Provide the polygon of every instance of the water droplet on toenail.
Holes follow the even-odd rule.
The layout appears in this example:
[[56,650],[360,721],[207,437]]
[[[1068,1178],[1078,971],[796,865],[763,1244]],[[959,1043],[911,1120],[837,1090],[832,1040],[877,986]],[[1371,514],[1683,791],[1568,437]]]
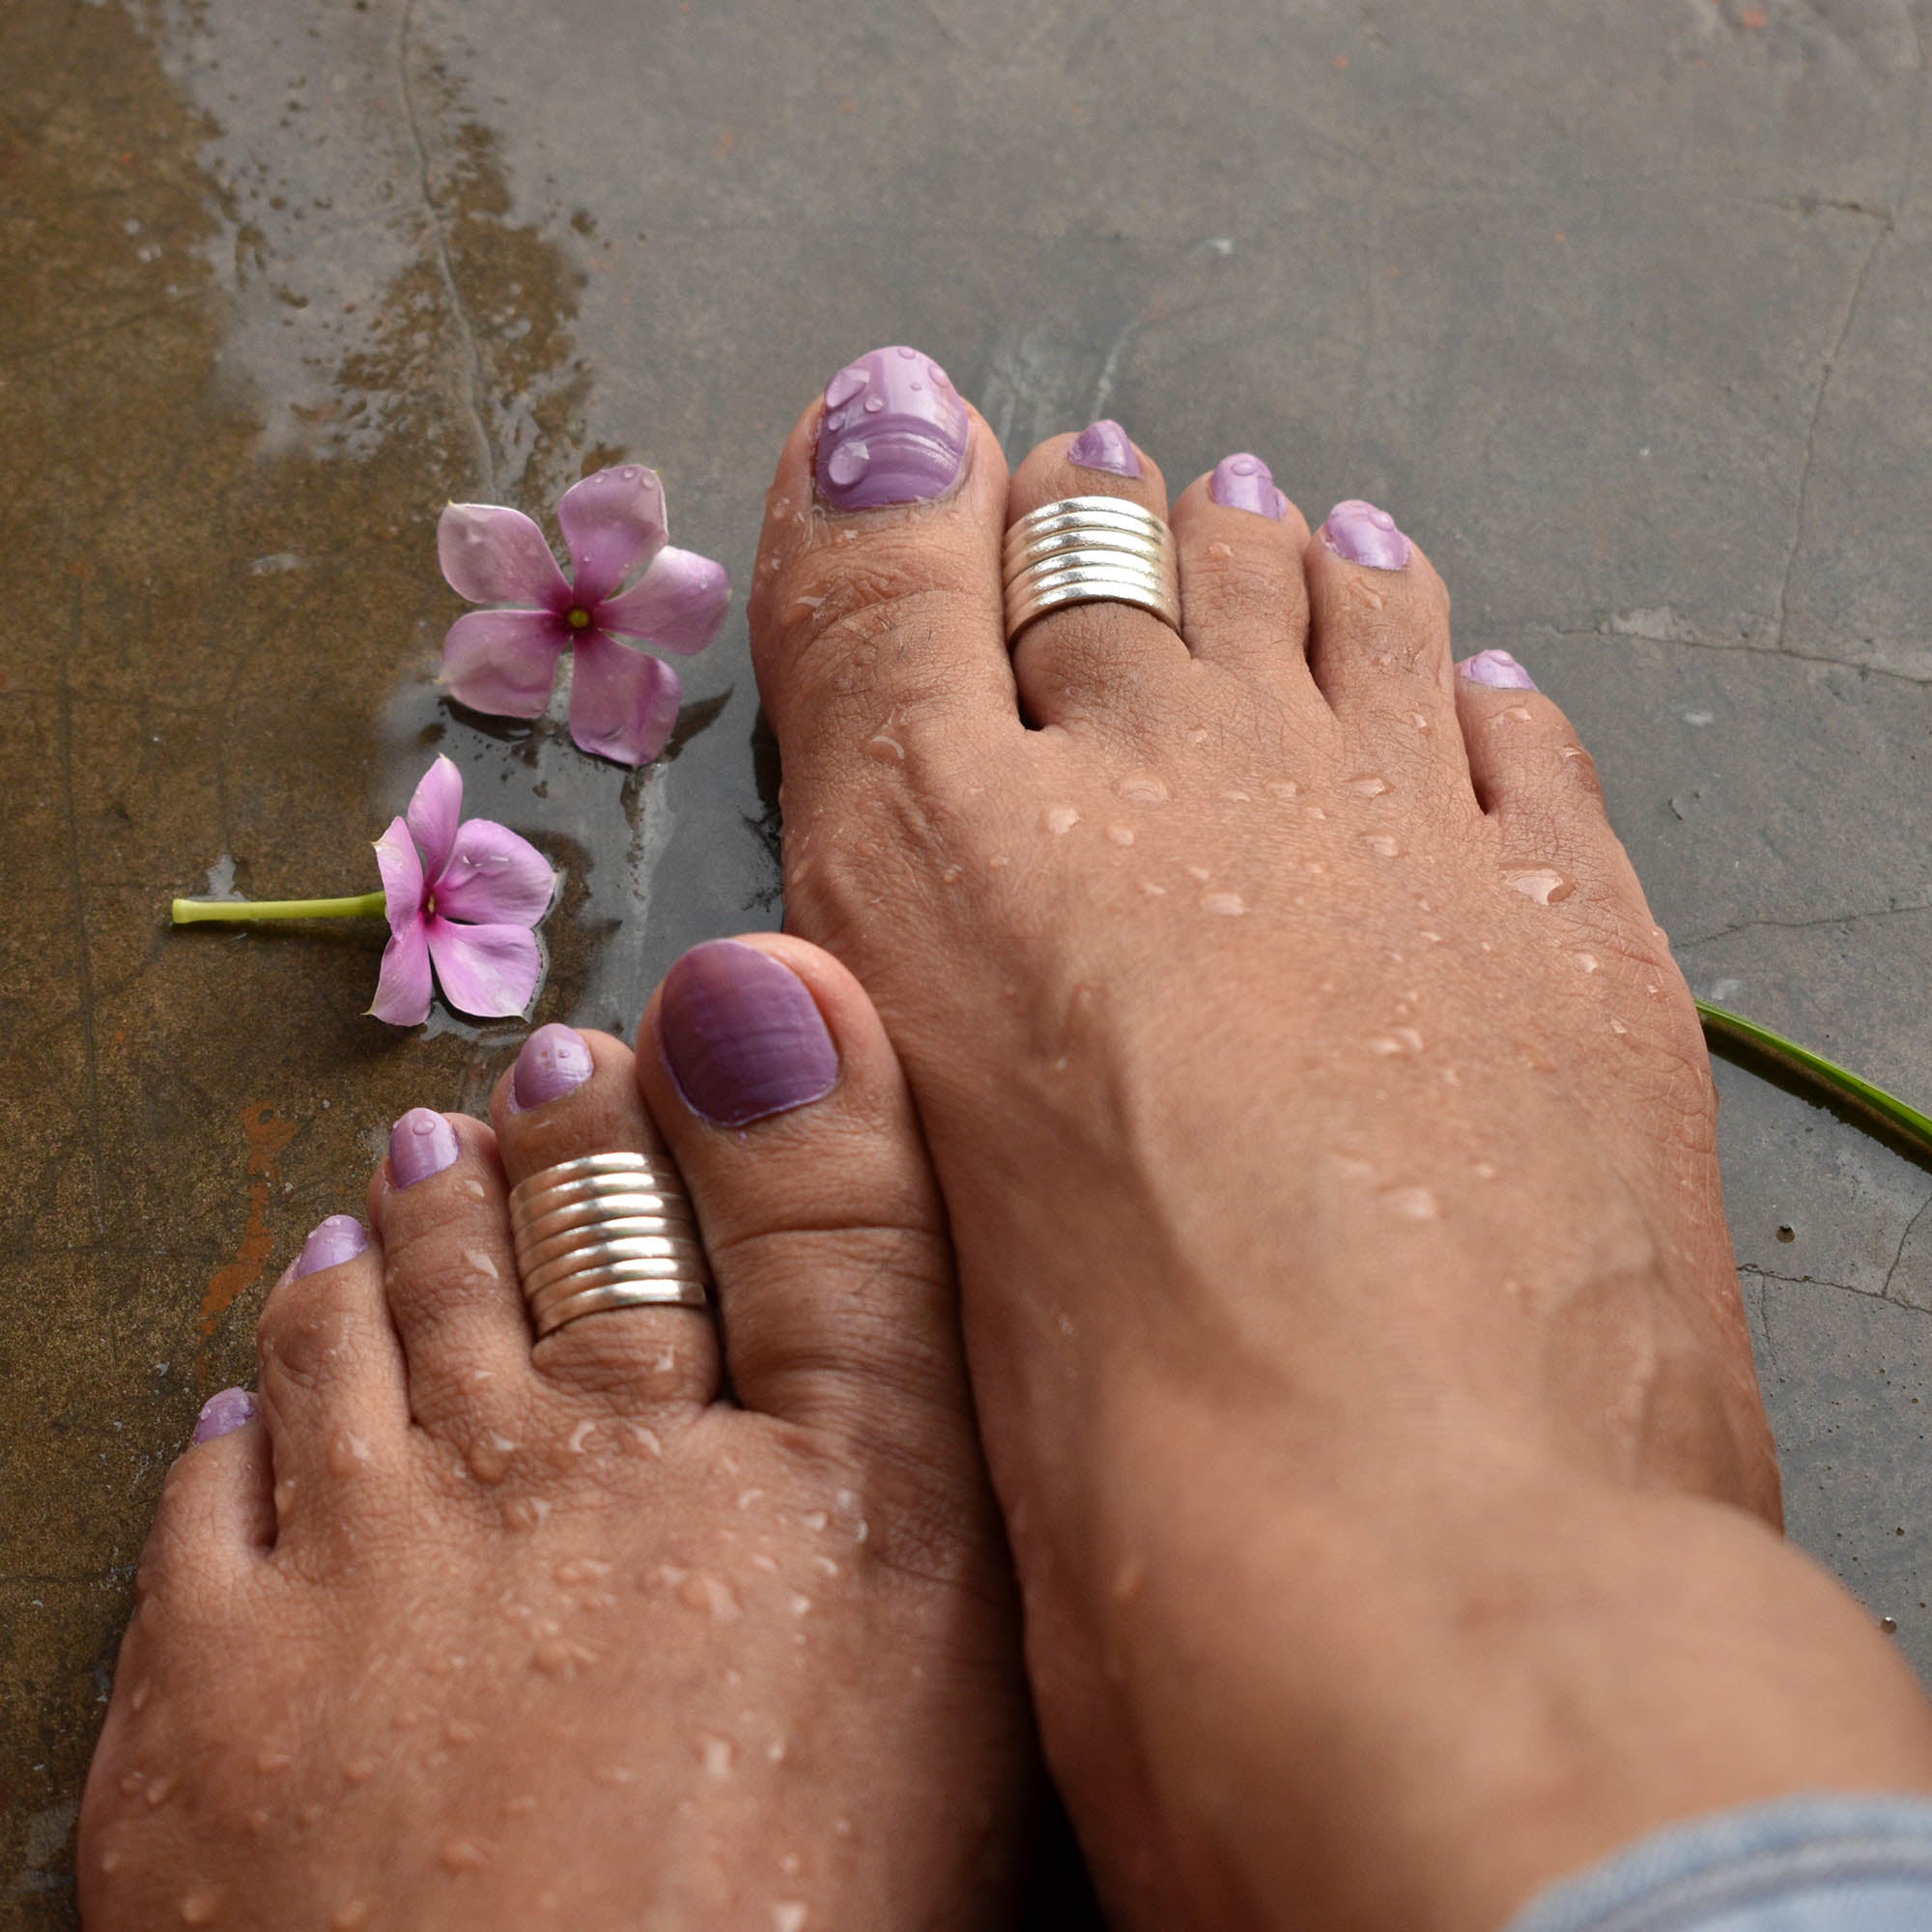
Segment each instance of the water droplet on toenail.
[[444,1841],[439,1852],[439,1861],[446,1871],[455,1874],[477,1868],[485,1862],[484,1852],[474,1841],[464,1838],[451,1838]]
[[500,1483],[509,1470],[519,1446],[516,1441],[493,1430],[470,1445],[466,1461],[469,1471],[478,1482],[493,1486]]
[[1378,855],[1388,859],[1399,855],[1400,849],[1398,842],[1393,837],[1384,834],[1369,835],[1364,841],[1368,848]]
[[1601,963],[1594,954],[1584,951],[1578,951],[1572,955],[1584,975],[1593,975],[1601,970]]
[[1146,774],[1130,774],[1120,781],[1116,788],[1120,796],[1138,803],[1156,804],[1168,802],[1170,795],[1169,789],[1159,778]]
[[1202,909],[1212,914],[1231,917],[1244,915],[1247,909],[1243,900],[1239,895],[1232,892],[1221,891],[1205,894],[1201,900]]
[[1519,892],[1532,898],[1539,904],[1551,904],[1567,899],[1575,891],[1575,883],[1556,870],[1547,867],[1535,867],[1510,872],[1505,875],[1506,883]]
[[808,1908],[804,1903],[796,1901],[780,1901],[773,1905],[773,1932],[805,1932],[808,1922]]
[[733,1741],[717,1735],[708,1733],[700,1735],[697,1747],[705,1775],[716,1781],[723,1781],[730,1776],[737,1755],[737,1748]]
[[677,1588],[678,1599],[689,1607],[702,1611],[716,1620],[731,1620],[739,1614],[740,1606],[736,1595],[723,1579],[704,1572],[695,1572],[683,1579]]
[[213,1923],[219,1914],[223,1899],[222,1891],[213,1889],[200,1889],[189,1893],[182,1900],[179,1910],[182,1924],[189,1926],[204,1926]]
[[1346,788],[1358,795],[1371,798],[1387,794],[1391,788],[1389,781],[1378,774],[1365,774],[1346,781]]
[[864,367],[854,364],[841,369],[832,380],[825,392],[825,401],[829,409],[838,409],[866,389],[869,381],[869,374]]
[[878,732],[867,740],[863,749],[867,756],[877,762],[903,762],[906,755],[903,744],[884,732]]
[[841,443],[833,453],[827,465],[827,476],[837,487],[849,488],[863,478],[870,465],[870,447],[861,439]]
[[1080,815],[1075,808],[1068,806],[1059,806],[1048,810],[1044,816],[1044,823],[1048,831],[1055,835],[1065,835],[1079,821]]
[[1433,1220],[1440,1217],[1440,1207],[1434,1193],[1426,1187],[1412,1186],[1389,1189],[1383,1197],[1400,1217],[1415,1220]]

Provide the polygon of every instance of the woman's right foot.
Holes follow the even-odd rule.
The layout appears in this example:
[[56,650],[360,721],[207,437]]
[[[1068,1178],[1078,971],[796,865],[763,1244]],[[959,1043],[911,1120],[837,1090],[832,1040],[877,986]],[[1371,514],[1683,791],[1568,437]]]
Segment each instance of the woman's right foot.
[[1344,503],[1315,537],[1253,458],[1231,459],[1174,506],[1186,636],[1119,604],[1057,611],[1003,642],[1000,541],[1011,520],[1054,498],[1105,493],[1167,511],[1161,477],[1112,424],[1040,446],[1009,477],[995,439],[925,357],[897,349],[854,363],[792,434],[770,500],[752,618],[762,694],[783,751],[787,919],[857,970],[906,1064],[950,1206],[980,1421],[1021,1570],[1033,1678],[1048,1747],[1106,1892],[1136,1924],[1491,1927],[1543,1882],[1668,1819],[1803,1787],[1932,1787],[1932,1722],[1907,1670],[1853,1603],[1776,1538],[1776,1475],[1738,1301],[1714,1150],[1714,1101],[1697,1019],[1567,721],[1500,652],[1454,671],[1440,580],[1385,515]]

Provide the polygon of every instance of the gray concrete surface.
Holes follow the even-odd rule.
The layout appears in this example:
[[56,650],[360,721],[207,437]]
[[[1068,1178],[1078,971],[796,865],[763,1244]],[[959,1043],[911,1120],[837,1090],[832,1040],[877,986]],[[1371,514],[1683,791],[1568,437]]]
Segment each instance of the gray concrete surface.
[[[1696,987],[1930,1098],[1927,946],[1932,220],[1924,0],[933,0],[903,6],[767,0],[15,0],[0,12],[0,1106],[10,1185],[0,1201],[0,1920],[71,1924],[71,1820],[154,1493],[204,1394],[249,1372],[253,1310],[314,1219],[355,1205],[388,1121],[410,1103],[475,1104],[515,1036],[443,1023],[412,1039],[364,1019],[376,954],[363,937],[169,934],[164,901],[220,868],[256,895],[366,890],[367,844],[436,746],[465,763],[478,801],[570,860],[542,1016],[621,1025],[680,949],[721,929],[776,922],[772,755],[760,738],[741,616],[686,678],[692,705],[673,758],[637,780],[579,758],[553,728],[503,745],[446,713],[431,684],[453,600],[434,568],[434,516],[450,495],[547,507],[580,469],[625,452],[665,472],[677,540],[725,557],[743,585],[776,440],[832,369],[877,341],[913,340],[943,360],[1009,444],[1114,413],[1179,478],[1251,446],[1314,516],[1343,494],[1391,505],[1453,582],[1463,649],[1506,644],[1570,707],[1603,762],[1616,819]],[[1724,1154],[1739,1252],[1788,1472],[1792,1524],[1932,1671],[1932,1176],[1785,1092],[1725,1067]]]

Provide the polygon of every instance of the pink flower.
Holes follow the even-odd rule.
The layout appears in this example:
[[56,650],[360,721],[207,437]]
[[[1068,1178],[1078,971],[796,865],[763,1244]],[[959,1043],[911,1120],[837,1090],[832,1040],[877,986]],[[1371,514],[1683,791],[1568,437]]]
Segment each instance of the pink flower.
[[[660,754],[677,718],[681,686],[672,667],[618,640],[622,635],[680,655],[698,652],[716,637],[728,607],[729,582],[721,564],[668,545],[664,495],[656,473],[640,465],[620,465],[585,477],[564,493],[556,515],[571,554],[573,577],[564,579],[537,524],[512,508],[481,504],[449,504],[439,521],[439,554],[444,577],[457,593],[475,604],[533,607],[475,611],[458,619],[444,638],[443,677],[457,700],[484,713],[528,718],[545,712],[562,652],[575,651],[569,730],[582,750],[636,766]],[[642,563],[650,566],[626,588],[619,587]]]
[[534,846],[501,825],[478,818],[460,824],[463,778],[449,758],[440,755],[421,781],[407,810],[375,843],[391,936],[384,951],[372,1014],[387,1023],[412,1027],[428,1018],[433,970],[451,1005],[474,1016],[517,1016],[526,1011],[542,975],[542,957],[533,930],[550,908],[557,877]]

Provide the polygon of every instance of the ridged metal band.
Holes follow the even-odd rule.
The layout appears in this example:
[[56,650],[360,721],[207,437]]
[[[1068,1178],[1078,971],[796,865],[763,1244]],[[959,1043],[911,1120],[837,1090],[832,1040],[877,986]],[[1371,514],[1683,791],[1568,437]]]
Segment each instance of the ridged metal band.
[[1009,642],[1031,622],[1051,611],[1085,602],[1119,601],[1144,609],[1178,630],[1180,620],[1178,570],[1172,534],[1165,522],[1134,502],[1112,497],[1076,497],[1046,503],[1019,520],[1006,532],[1003,555],[1007,634]]
[[711,1287],[710,1269],[681,1179],[668,1157],[621,1151],[582,1157],[534,1174],[513,1189],[509,1200],[513,1240],[526,1301],[539,1339],[584,1315],[643,1305],[706,1308]]

